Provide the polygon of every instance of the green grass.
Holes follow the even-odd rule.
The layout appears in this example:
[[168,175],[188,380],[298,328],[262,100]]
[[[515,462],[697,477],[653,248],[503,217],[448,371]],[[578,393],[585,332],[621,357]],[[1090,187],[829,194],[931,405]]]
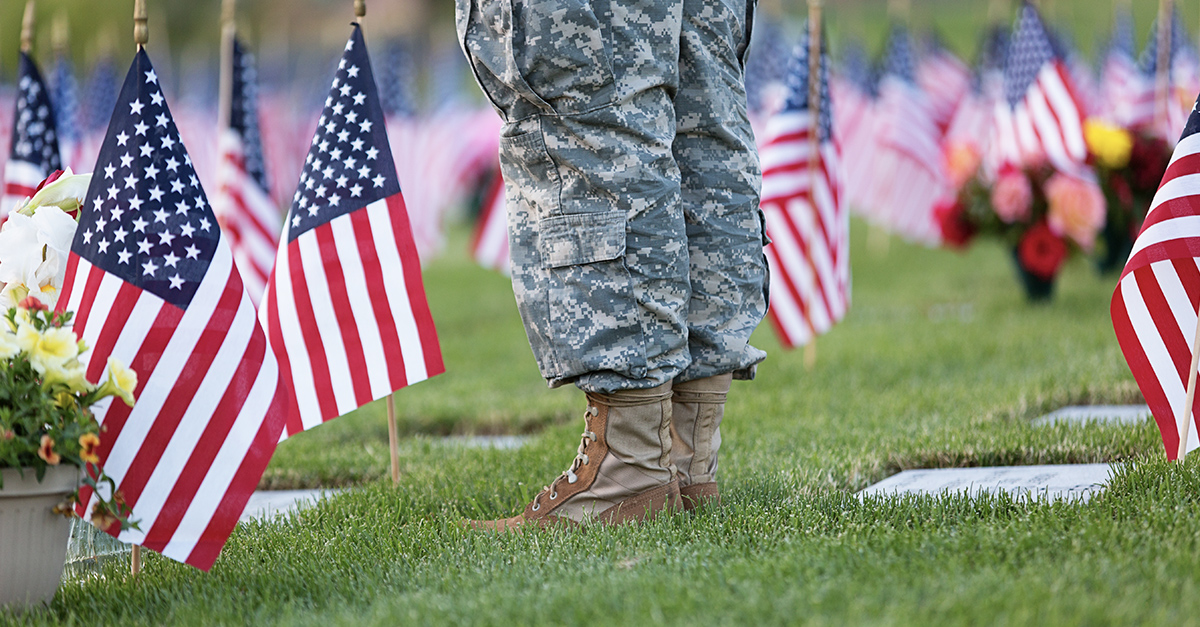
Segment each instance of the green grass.
[[[1030,426],[1032,418],[1069,402],[1136,402],[1140,398],[1114,340],[1107,311],[1115,276],[1099,277],[1082,258],[1068,263],[1051,304],[1028,305],[1019,291],[1007,251],[984,241],[965,255],[892,243],[886,256],[866,252],[866,229],[854,225],[854,302],[847,320],[819,340],[817,367],[806,370],[802,351],[782,351],[765,325],[754,340],[771,354],[754,383],[736,382],[728,406],[722,461],[724,507],[623,528],[538,532],[508,538],[470,532],[460,526],[463,518],[509,516],[570,461],[582,421],[582,395],[573,389],[547,390],[538,377],[505,278],[472,267],[458,247],[426,268],[426,281],[449,372],[396,395],[403,426],[401,483],[392,487],[387,474],[386,429],[381,409],[373,406],[283,443],[263,482],[273,486],[352,485],[357,487],[280,521],[239,526],[213,570],[206,574],[152,554],[138,579],[127,576],[128,562],[110,561],[98,577],[65,585],[49,608],[24,615],[0,613],[0,624],[568,624],[601,621],[607,624],[1197,624],[1200,611],[1200,461],[1167,463],[1156,428],[1149,421],[1132,427]],[[906,467],[1122,461],[1108,491],[1083,506],[992,497],[855,498],[853,491]],[[445,446],[433,433],[533,433],[530,444],[514,452]]]

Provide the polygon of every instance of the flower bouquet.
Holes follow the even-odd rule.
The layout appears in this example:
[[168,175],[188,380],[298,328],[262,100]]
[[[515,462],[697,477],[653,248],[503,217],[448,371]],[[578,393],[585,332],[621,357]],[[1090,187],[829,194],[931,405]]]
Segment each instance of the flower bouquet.
[[[969,154],[970,147],[951,147],[947,154],[947,163],[959,193],[935,207],[934,214],[945,242],[952,247],[964,248],[979,234],[1000,238],[1013,252],[1014,261],[1028,297],[1036,302],[1051,297],[1054,282],[1063,263],[1073,251],[1091,252],[1107,220],[1104,192],[1094,181],[1056,171],[1046,163],[1022,168],[1005,165],[992,180],[985,180],[978,167],[979,159]],[[968,150],[967,156],[956,154]]]
[[[32,471],[39,482],[43,479],[48,468],[65,464],[84,469],[81,481],[98,496],[90,515],[92,522],[103,530],[119,525],[121,530],[133,527],[121,495],[99,465],[99,451],[102,429],[89,409],[107,397],[117,397],[132,407],[137,375],[116,359],[109,358],[104,382],[98,385],[87,381],[86,366],[79,360],[87,348],[68,327],[73,314],[52,312],[37,298],[28,295],[18,306],[9,308],[0,325],[0,468],[17,469],[19,475]],[[72,516],[78,496],[77,489],[53,509],[55,513]],[[4,487],[0,476],[0,491]]]
[[[61,575],[70,527],[58,514],[70,517],[81,511],[98,527],[110,532],[137,527],[120,493],[100,464],[104,431],[92,410],[111,396],[132,406],[137,375],[116,359],[108,359],[99,384],[88,381],[87,348],[71,330],[72,312],[55,311],[76,226],[75,216],[91,180],[89,175],[74,175],[67,171],[50,176],[0,227],[0,565],[0,604],[52,599]],[[82,486],[92,495],[86,503],[79,503]]]
[[1171,148],[1165,140],[1142,129],[1130,131],[1090,119],[1085,127],[1085,137],[1108,207],[1106,224],[1101,236],[1102,248],[1098,251],[1097,266],[1103,272],[1119,271],[1126,262],[1145,215],[1165,173],[1171,157]]

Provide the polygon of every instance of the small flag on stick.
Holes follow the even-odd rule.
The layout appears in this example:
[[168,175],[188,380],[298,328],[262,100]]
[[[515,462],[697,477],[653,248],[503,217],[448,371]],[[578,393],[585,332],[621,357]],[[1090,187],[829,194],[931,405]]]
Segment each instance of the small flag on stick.
[[785,347],[805,345],[842,319],[849,304],[850,286],[849,249],[849,217],[845,207],[839,149],[833,137],[828,82],[828,58],[821,53],[820,69],[810,97],[810,44],[807,36],[798,47],[788,79],[789,95],[783,109],[768,122],[766,142],[761,150],[763,173],[762,207],[772,244],[766,248],[771,271],[771,304],[769,315]]
[[386,132],[383,115],[360,26],[355,24],[337,71],[300,178],[259,313],[295,401],[287,422],[288,437],[391,394],[396,390],[445,371],[437,336],[424,292],[419,263]]
[[486,268],[498,271],[506,275],[511,274],[504,181],[498,166],[488,182],[471,246],[472,255],[478,264]]
[[1169,459],[1178,459],[1198,447],[1195,398],[1197,363],[1197,309],[1200,304],[1200,189],[1196,182],[1200,177],[1200,115],[1194,107],[1157,193],[1151,205],[1114,293],[1110,309],[1116,336],[1134,377],[1158,424]]
[[19,79],[10,150],[3,174],[4,189],[0,202],[0,222],[25,198],[32,196],[37,185],[56,170],[63,169],[53,109],[49,91],[36,65],[27,52],[21,51],[20,56]]
[[[121,532],[119,538],[205,570],[213,564],[265,469],[282,432],[288,401],[276,362],[188,156],[144,49],[138,51],[123,86],[83,205],[58,308],[76,312],[74,331],[92,349],[87,375],[97,381],[110,357],[126,362],[139,376],[133,409],[122,403],[100,404],[95,413],[102,426],[101,464],[123,495],[141,529]],[[81,490],[81,516],[92,504],[94,494]]]
[[266,173],[257,109],[257,88],[253,58],[236,39],[232,42],[231,67],[224,70],[232,73],[231,93],[224,118],[228,124],[219,130],[220,161],[217,172],[217,191],[213,200],[213,207],[222,228],[229,237],[231,249],[252,301],[259,302],[275,258],[281,224],[281,212],[272,199]]

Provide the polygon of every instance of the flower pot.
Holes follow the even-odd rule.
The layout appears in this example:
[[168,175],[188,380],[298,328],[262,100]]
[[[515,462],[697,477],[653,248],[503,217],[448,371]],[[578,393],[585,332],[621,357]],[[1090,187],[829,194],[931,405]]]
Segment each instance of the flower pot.
[[33,468],[25,468],[23,478],[16,468],[2,469],[3,486],[0,490],[0,605],[22,606],[51,601],[57,589],[63,570],[70,533],[70,520],[51,511],[67,495],[77,489],[81,474],[76,466],[65,465],[48,467],[42,482],[38,482]]
[[1019,254],[1014,249],[1013,256],[1014,264],[1017,272],[1018,278],[1023,288],[1028,301],[1035,303],[1048,302],[1052,299],[1055,282],[1054,278],[1046,279],[1034,274],[1022,264]]

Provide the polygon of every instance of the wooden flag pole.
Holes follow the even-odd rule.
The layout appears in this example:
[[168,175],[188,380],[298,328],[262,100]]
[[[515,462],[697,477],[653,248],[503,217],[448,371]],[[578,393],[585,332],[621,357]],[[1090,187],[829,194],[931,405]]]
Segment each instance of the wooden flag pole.
[[[140,51],[148,41],[149,37],[147,21],[148,17],[145,0],[135,0],[134,13],[134,39]],[[131,573],[134,577],[139,575],[142,567],[142,547],[136,544],[132,547],[131,562]]]
[[1192,408],[1194,403],[1197,380],[1197,370],[1200,366],[1200,327],[1200,321],[1198,321],[1196,333],[1192,347],[1192,356],[1191,367],[1185,399],[1185,404],[1181,412],[1181,425],[1179,425],[1180,438],[1177,453],[1177,461],[1183,462],[1187,451],[1187,441],[1190,434],[1190,427],[1193,420]]
[[1165,128],[1169,103],[1170,76],[1172,37],[1172,27],[1173,0],[1160,0],[1158,15],[1157,49],[1155,89],[1155,120],[1159,129]]
[[[399,464],[398,433],[394,393],[387,395],[386,403],[389,438],[390,468],[391,478],[394,484],[398,484],[400,479]],[[366,13],[366,0],[354,0],[356,22],[360,27],[364,27],[364,20]]]
[[145,0],[135,0],[134,17],[134,39],[139,48],[143,47],[148,41],[149,37],[147,21],[148,23],[148,17]]
[[236,0],[222,0],[219,96],[218,119],[217,130],[222,134],[231,124],[234,74],[234,42],[236,35]]
[[[809,49],[808,102],[810,115],[812,119],[810,126],[809,145],[810,204],[816,212],[816,202],[817,184],[820,173],[818,162],[820,151],[820,120],[822,113],[821,104],[821,74],[822,0],[808,0],[809,18]],[[811,370],[815,368],[817,357],[817,337],[815,333],[805,346],[804,361],[806,369]]]
[[24,53],[29,53],[32,47],[33,37],[35,22],[35,0],[28,0],[25,8],[20,39],[20,50]]

